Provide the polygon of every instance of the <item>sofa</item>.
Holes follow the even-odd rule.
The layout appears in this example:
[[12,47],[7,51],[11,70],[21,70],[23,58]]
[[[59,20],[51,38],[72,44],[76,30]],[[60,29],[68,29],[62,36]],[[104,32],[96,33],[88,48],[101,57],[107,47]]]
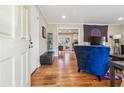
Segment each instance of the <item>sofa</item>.
[[110,48],[105,46],[97,45],[84,46],[82,45],[76,45],[75,44],[74,49],[76,55],[78,68],[78,72],[82,71],[96,75],[101,82],[101,78],[104,77],[104,76],[109,68],[110,61],[109,56]]

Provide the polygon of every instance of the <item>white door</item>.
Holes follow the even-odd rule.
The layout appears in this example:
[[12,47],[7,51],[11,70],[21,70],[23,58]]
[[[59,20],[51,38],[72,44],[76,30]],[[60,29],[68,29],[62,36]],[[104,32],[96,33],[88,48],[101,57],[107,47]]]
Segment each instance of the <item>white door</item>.
[[29,60],[29,39],[29,18],[30,8],[27,6],[6,6],[2,5],[4,6],[0,6],[0,87],[3,86],[3,87],[5,86],[9,87],[14,86],[29,86],[30,84],[30,78],[29,65],[30,67]]
[[39,57],[39,12],[37,8],[38,7],[32,6],[31,9],[31,38],[32,46],[33,46],[30,51],[31,51],[31,73],[35,71],[35,69],[39,67],[40,66]]

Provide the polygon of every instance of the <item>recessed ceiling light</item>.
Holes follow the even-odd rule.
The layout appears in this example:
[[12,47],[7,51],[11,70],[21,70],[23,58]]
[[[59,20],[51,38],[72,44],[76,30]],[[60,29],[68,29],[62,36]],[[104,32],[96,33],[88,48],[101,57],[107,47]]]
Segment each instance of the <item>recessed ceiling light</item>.
[[119,17],[118,20],[119,21],[123,20],[124,18],[124,17]]
[[67,16],[62,16],[62,19],[65,19],[66,17]]

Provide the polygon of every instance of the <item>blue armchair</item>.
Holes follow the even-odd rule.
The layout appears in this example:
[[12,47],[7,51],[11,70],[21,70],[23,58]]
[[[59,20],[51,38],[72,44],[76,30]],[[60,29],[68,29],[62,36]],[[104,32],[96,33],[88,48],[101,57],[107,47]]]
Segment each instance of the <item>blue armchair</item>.
[[109,59],[109,55],[110,49],[109,47],[101,46],[97,45],[96,47],[96,45],[86,46],[81,45],[78,45],[74,46],[74,48],[77,60],[78,66],[78,72],[80,72],[80,70],[86,72],[93,74],[99,77],[98,78],[100,81],[103,76],[104,78],[104,76],[109,68],[110,61]]

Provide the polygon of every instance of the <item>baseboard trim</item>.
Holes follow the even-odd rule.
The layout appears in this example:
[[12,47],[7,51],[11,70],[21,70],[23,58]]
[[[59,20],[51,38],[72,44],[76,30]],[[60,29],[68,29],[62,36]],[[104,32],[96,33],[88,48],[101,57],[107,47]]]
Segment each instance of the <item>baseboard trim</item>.
[[31,76],[36,72],[39,67],[37,67],[31,74]]

